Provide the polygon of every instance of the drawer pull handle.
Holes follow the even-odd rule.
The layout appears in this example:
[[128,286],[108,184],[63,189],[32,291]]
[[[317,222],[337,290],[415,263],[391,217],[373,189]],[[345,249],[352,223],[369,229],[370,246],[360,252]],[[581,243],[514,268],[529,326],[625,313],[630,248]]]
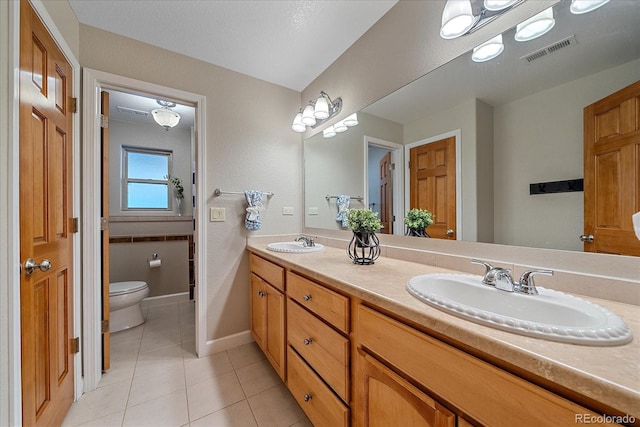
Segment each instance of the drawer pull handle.
[[261,298],[263,298],[265,295],[265,293],[261,290],[257,292],[257,295]]
[[312,299],[312,295],[311,294],[307,294],[303,296],[303,300],[306,301],[310,301]]
[[313,342],[312,338],[308,338],[303,340],[304,345],[309,345]]
[[306,402],[310,401],[312,398],[312,397],[311,393],[308,393],[303,396],[303,400]]

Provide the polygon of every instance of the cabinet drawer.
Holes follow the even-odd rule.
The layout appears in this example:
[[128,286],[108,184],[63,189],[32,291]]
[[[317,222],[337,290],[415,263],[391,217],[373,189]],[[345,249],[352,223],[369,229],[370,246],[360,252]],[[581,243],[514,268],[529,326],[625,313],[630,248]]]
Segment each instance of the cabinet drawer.
[[577,414],[597,415],[585,408],[511,374],[364,306],[358,306],[358,340],[364,346],[442,399],[451,403],[483,425],[500,426],[560,426],[575,425]]
[[349,370],[349,341],[327,325],[293,301],[288,298],[287,303],[288,342],[345,402],[349,402],[349,384],[348,380]]
[[259,276],[277,289],[281,290],[283,292],[285,291],[284,280],[284,268],[262,258],[254,254],[250,254],[250,267],[251,271]]
[[288,287],[287,294],[293,299],[309,310],[313,312],[326,321],[343,332],[348,334],[349,326],[349,299],[314,282],[304,278],[294,273],[287,272],[287,279]]
[[296,352],[289,347],[288,352],[288,387],[294,397],[308,417],[314,426],[348,426],[349,420],[349,410],[342,402],[305,363]]

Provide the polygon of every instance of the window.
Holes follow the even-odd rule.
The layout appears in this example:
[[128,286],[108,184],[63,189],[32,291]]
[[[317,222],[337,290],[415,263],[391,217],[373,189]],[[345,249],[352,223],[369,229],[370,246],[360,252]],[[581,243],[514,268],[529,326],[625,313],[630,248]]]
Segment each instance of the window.
[[171,163],[172,152],[168,151],[127,147],[123,146],[123,208],[135,210],[170,210],[169,193],[170,187],[168,179]]

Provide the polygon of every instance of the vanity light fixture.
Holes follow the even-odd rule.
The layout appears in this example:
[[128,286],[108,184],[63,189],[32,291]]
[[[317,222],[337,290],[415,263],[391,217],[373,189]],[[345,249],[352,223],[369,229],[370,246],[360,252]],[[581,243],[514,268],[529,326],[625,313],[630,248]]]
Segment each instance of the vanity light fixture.
[[334,128],[334,126],[329,126],[329,127],[323,130],[323,137],[326,138],[330,138],[335,137],[337,133],[336,132]]
[[292,130],[301,133],[305,131],[307,126],[314,128],[339,113],[342,107],[342,101],[340,97],[333,100],[322,90],[319,97],[315,100],[310,102],[295,115],[292,125]]
[[571,0],[570,11],[574,14],[582,14],[590,12],[597,9],[602,6],[609,2],[611,0]]
[[501,54],[504,50],[504,47],[502,34],[501,34],[473,49],[472,58],[473,62],[485,62],[495,58]]
[[445,39],[453,39],[475,31],[502,14],[521,4],[525,0],[447,0],[443,11],[440,32],[440,36]]
[[357,113],[354,113],[352,114],[343,120],[345,121],[343,121],[346,126],[350,127],[358,125],[359,121],[358,123]]
[[533,40],[549,32],[555,26],[555,21],[552,7],[545,10],[517,25],[515,36],[515,40],[520,42]]
[[181,116],[177,113],[171,110],[170,108],[176,107],[176,104],[172,102],[161,100],[157,100],[157,103],[162,107],[157,109],[152,110],[151,113],[155,122],[161,126],[167,131],[171,128],[175,127],[179,123]]

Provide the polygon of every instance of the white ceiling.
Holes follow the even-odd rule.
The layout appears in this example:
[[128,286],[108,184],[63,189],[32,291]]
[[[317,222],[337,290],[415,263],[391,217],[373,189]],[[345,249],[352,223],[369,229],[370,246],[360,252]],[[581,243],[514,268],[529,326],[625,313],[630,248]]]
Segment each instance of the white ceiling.
[[179,53],[301,92],[357,40],[395,4],[397,0],[286,1],[256,0],[249,1],[199,0],[128,0],[124,1],[102,0],[69,0],[80,23],[99,28]]

